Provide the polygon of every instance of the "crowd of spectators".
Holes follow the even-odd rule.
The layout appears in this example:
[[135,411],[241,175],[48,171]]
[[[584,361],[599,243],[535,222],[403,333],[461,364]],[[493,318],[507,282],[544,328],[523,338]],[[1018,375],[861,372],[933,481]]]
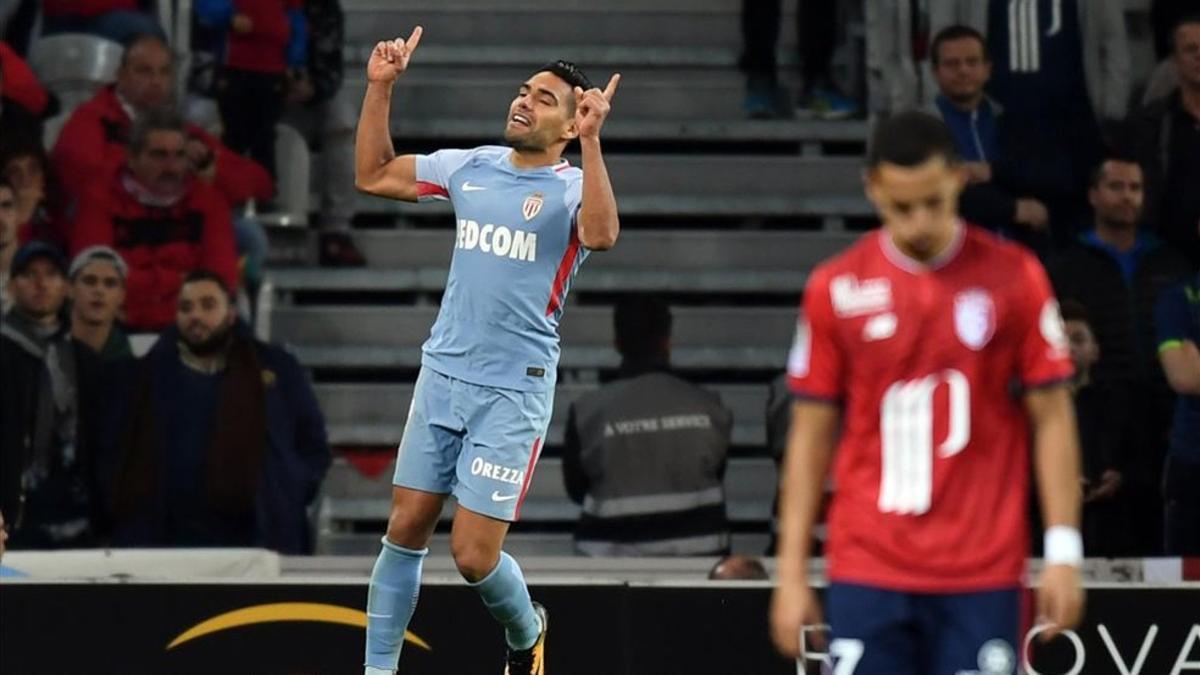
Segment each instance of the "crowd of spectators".
[[[313,551],[309,511],[331,459],[323,420],[307,373],[289,353],[255,338],[241,297],[253,299],[267,252],[266,234],[247,206],[269,209],[276,189],[270,140],[283,109],[283,67],[265,74],[245,66],[265,58],[259,51],[290,45],[289,80],[310,82],[304,62],[308,37],[302,2],[239,0],[225,3],[228,48],[222,54],[221,75],[261,101],[278,100],[276,113],[258,120],[234,119],[236,113],[270,106],[224,106],[224,139],[183,118],[177,59],[151,9],[135,0],[37,3],[42,35],[85,32],[122,43],[115,80],[69,111],[50,148],[44,145],[46,120],[59,113],[58,99],[41,85],[22,55],[30,42],[20,34],[26,3],[0,17],[12,44],[0,41],[0,246],[0,374],[0,512],[13,548],[73,548],[95,546],[262,546],[290,554]],[[211,4],[199,3],[198,17],[212,21]],[[314,99],[311,84],[307,96],[294,98],[298,106]]]

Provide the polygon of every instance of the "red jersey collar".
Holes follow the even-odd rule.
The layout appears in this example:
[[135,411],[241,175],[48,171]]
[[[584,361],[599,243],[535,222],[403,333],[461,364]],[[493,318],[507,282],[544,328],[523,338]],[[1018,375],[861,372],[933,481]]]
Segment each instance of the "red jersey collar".
[[947,248],[933,259],[927,262],[919,261],[902,252],[896,245],[885,229],[881,228],[878,237],[883,255],[896,267],[913,274],[918,274],[939,269],[953,261],[961,250],[966,236],[966,226],[961,219],[957,219],[954,237]]

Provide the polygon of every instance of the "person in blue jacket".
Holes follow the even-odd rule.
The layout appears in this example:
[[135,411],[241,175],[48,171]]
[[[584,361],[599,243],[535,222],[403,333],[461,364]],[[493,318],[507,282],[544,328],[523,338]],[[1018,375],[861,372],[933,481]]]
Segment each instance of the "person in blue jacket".
[[295,358],[281,348],[256,340],[245,325],[237,321],[230,292],[218,275],[201,269],[188,275],[181,289],[175,325],[167,329],[150,352],[134,367],[126,409],[121,415],[119,448],[114,453],[112,491],[113,543],[118,546],[167,547],[259,546],[290,554],[312,552],[312,537],[307,513],[331,460],[324,422],[308,377]]

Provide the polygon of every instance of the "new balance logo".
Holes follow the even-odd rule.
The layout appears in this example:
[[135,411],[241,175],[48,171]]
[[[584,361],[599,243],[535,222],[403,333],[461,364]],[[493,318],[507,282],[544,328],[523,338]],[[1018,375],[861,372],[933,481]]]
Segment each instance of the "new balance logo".
[[482,252],[532,263],[536,260],[537,246],[537,233],[490,224],[481,226],[474,220],[459,219],[456,248],[467,250],[478,249]]
[[470,181],[466,181],[461,185],[461,190],[464,192],[480,191],[487,190],[487,188],[482,186],[472,185]]

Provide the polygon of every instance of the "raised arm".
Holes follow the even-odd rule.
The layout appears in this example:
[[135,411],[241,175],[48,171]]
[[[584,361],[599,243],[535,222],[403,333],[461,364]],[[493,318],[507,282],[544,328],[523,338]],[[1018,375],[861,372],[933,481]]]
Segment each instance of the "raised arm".
[[396,156],[389,130],[390,108],[393,86],[398,76],[406,71],[410,59],[420,41],[423,29],[418,25],[407,40],[399,38],[378,43],[372,52],[367,67],[367,86],[356,134],[355,151],[355,185],[358,190],[369,194],[408,201],[417,201],[416,160],[414,155]]
[[610,104],[620,80],[620,74],[614,74],[603,91],[597,88],[586,91],[579,87],[575,87],[576,105],[576,120],[581,148],[583,181],[581,205],[578,218],[578,231],[580,243],[589,250],[607,250],[614,245],[619,234],[619,222],[616,201],[601,150],[599,132],[610,110]]

